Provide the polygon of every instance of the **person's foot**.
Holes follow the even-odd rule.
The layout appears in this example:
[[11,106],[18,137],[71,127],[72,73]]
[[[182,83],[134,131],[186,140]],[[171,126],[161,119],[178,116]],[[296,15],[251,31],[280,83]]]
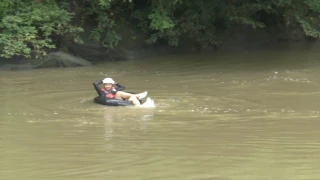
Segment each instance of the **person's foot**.
[[138,99],[140,100],[146,97],[148,93],[147,92],[146,90],[145,92],[141,93],[138,95]]

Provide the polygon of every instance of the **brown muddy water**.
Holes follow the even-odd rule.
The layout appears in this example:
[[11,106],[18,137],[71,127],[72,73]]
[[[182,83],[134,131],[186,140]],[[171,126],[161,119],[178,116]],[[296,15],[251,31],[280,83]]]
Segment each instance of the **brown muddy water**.
[[[311,180],[320,179],[320,53],[316,50],[283,51],[277,50],[266,50],[251,52],[171,55],[132,61],[103,63],[90,67],[55,69],[40,69],[28,71],[0,71],[0,180],[100,180],[104,179],[117,180],[198,180],[202,179],[223,180],[275,180]],[[128,91],[139,92],[147,90],[156,103],[156,108],[108,107],[93,103],[93,98],[97,95],[92,85],[93,81],[107,77],[111,77],[126,86]]]

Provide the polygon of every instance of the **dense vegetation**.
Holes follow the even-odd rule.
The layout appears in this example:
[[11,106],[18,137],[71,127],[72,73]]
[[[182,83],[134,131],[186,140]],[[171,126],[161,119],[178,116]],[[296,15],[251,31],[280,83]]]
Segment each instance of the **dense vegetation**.
[[33,55],[45,55],[48,49],[58,48],[63,49],[66,42],[71,43],[82,43],[83,39],[80,35],[87,23],[93,24],[95,28],[90,33],[90,39],[99,42],[106,48],[116,47],[121,38],[117,30],[119,24],[128,24],[139,29],[149,37],[145,42],[149,44],[160,43],[166,43],[171,46],[179,46],[182,42],[200,47],[216,46],[219,42],[218,35],[231,28],[241,25],[245,25],[254,28],[265,28],[285,32],[293,28],[301,28],[307,37],[320,38],[319,24],[320,0],[79,0],[75,1],[63,0],[1,0],[0,5],[0,57],[10,58],[16,55],[22,55],[26,57]]

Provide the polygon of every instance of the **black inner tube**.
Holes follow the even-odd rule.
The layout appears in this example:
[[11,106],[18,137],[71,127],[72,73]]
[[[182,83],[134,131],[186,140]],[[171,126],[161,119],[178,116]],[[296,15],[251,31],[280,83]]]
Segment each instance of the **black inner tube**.
[[111,106],[129,106],[133,105],[132,102],[124,100],[114,99],[110,99],[98,96],[94,98],[94,102],[99,104]]
[[[98,96],[94,98],[94,102],[100,104],[110,106],[131,106],[134,104],[131,102],[126,100],[112,99],[105,98],[105,97]],[[127,93],[135,94],[136,93],[130,92]],[[141,102],[143,101],[139,100],[141,104],[143,103]]]

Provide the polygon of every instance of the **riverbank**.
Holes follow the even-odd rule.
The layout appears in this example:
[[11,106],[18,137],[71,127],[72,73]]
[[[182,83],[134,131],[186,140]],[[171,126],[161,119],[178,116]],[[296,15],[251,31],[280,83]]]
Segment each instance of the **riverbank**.
[[66,44],[66,52],[51,52],[47,57],[40,59],[27,59],[18,57],[10,59],[1,59],[0,64],[0,70],[24,70],[37,68],[58,67],[68,67],[93,65],[97,63],[112,61],[137,60],[145,58],[177,53],[202,52],[237,52],[241,51],[245,52],[257,50],[277,48],[295,51],[301,49],[319,48],[320,44],[319,41],[307,39],[301,32],[285,39],[281,38],[281,34],[269,33],[263,30],[258,30],[242,28],[238,28],[238,29],[220,34],[219,42],[220,42],[218,46],[206,48],[199,48],[190,43],[183,44],[179,47],[174,47],[162,44],[147,45],[145,42],[146,38],[141,33],[137,32],[135,33],[138,38],[134,39],[128,38],[131,36],[126,34],[125,30],[121,33],[124,38],[117,47],[110,49],[102,47],[99,43],[93,42],[87,42],[83,44]]

